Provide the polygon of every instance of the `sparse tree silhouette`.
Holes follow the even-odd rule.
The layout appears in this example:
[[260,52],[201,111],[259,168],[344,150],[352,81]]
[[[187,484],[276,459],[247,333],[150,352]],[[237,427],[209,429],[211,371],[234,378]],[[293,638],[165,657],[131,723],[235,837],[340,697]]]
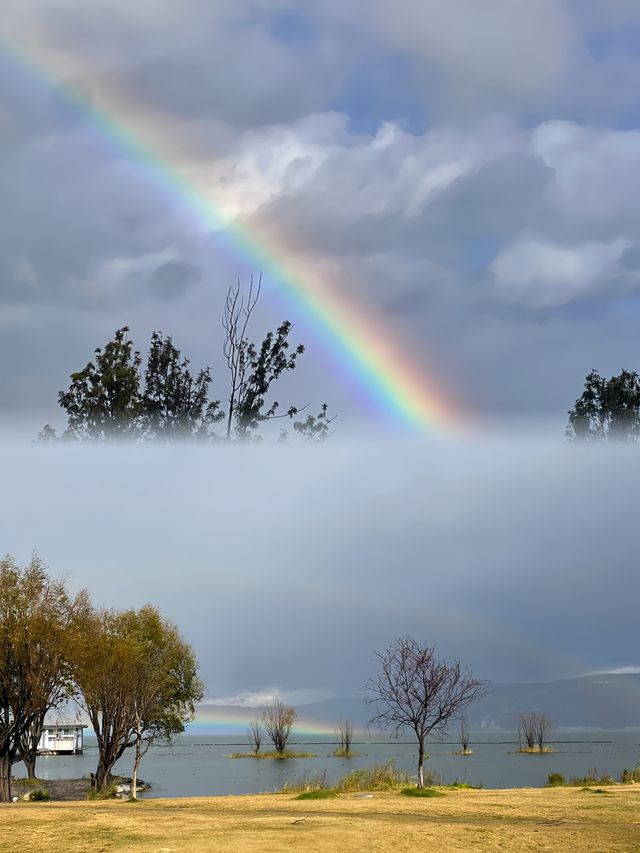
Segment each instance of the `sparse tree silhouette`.
[[464,715],[460,718],[459,736],[461,748],[462,753],[465,754],[469,752],[469,735]]
[[533,749],[535,744],[536,734],[536,713],[522,712],[519,717],[519,731],[526,744],[528,749]]
[[540,752],[544,751],[545,742],[552,727],[552,721],[547,715],[543,714],[536,714],[535,739]]
[[258,756],[262,742],[262,726],[260,720],[254,720],[250,722],[247,735],[250,745],[254,754]]
[[623,370],[619,375],[606,379],[594,370],[587,375],[583,393],[569,412],[569,419],[565,434],[570,441],[602,442],[611,441],[637,441],[640,436],[640,377],[637,372]]
[[323,443],[329,436],[329,428],[335,417],[328,417],[328,405],[326,403],[322,405],[320,412],[316,415],[309,414],[305,420],[294,422],[294,429],[307,443]]
[[397,736],[407,727],[414,732],[418,743],[418,788],[424,788],[425,745],[429,735],[443,736],[451,719],[458,717],[470,704],[488,693],[488,683],[474,678],[469,668],[462,668],[459,660],[451,663],[436,660],[434,648],[417,643],[413,638],[406,636],[395,639],[384,653],[376,653],[381,672],[366,685],[372,696],[367,701],[376,705],[379,710],[370,720],[370,724],[391,729],[392,735]]
[[336,729],[336,735],[340,744],[339,751],[347,757],[351,751],[351,747],[353,739],[353,724],[347,720],[341,720]]
[[552,728],[552,723],[549,717],[545,714],[534,712],[522,712],[519,717],[519,743],[523,738],[526,743],[527,749],[532,750],[537,746],[540,752],[544,752],[544,745],[548,735]]
[[[66,413],[68,422],[63,437],[67,440],[112,440],[118,438],[167,441],[176,438],[219,438],[213,427],[225,419],[225,438],[247,439],[255,436],[262,423],[279,418],[292,418],[307,407],[289,406],[284,412],[270,394],[278,379],[296,368],[298,357],[304,353],[304,345],[291,346],[289,339],[293,326],[285,320],[273,331],[269,331],[258,346],[249,338],[249,326],[260,295],[261,281],[255,286],[252,279],[245,297],[239,283],[228,291],[222,321],[224,332],[223,349],[229,376],[228,409],[225,416],[219,401],[208,399],[213,376],[209,367],[192,373],[189,361],[174,344],[172,337],[155,330],[152,334],[144,376],[142,372],[143,358],[129,337],[129,328],[124,326],[116,331],[112,340],[95,350],[95,357],[80,371],[72,373],[69,389],[58,393],[58,402]],[[319,412],[293,424],[294,431],[307,442],[323,442],[328,436],[331,419],[327,413],[327,405],[323,404]],[[38,442],[57,441],[56,430],[47,423],[38,434]],[[284,429],[280,439],[287,437]]]
[[298,356],[305,352],[302,343],[290,352],[289,335],[293,327],[289,321],[285,321],[273,332],[268,332],[258,348],[248,337],[249,325],[260,295],[261,279],[255,287],[252,278],[246,299],[242,293],[239,283],[228,291],[223,318],[223,325],[225,332],[224,353],[229,371],[230,381],[226,427],[227,439],[234,432],[239,439],[246,439],[263,422],[279,417],[294,417],[298,411],[298,407],[290,406],[286,413],[280,415],[278,401],[267,403],[266,397],[275,381],[284,373],[295,369]]
[[262,723],[268,736],[273,743],[276,752],[281,754],[285,751],[297,715],[294,708],[285,704],[279,698],[265,708],[262,715]]

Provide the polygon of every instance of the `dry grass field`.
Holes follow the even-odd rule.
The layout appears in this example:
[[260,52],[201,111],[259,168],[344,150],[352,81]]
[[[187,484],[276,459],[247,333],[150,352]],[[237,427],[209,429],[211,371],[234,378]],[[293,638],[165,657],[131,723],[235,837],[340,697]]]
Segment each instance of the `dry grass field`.
[[351,853],[355,851],[456,851],[561,851],[603,853],[640,850],[640,785],[609,787],[604,794],[574,788],[446,791],[446,796],[432,799],[415,799],[388,792],[376,793],[371,799],[349,793],[330,800],[296,801],[294,795],[268,795],[168,800],[156,799],[138,803],[116,802],[24,803],[0,806],[0,851],[48,853],[59,851],[145,851],[161,853],[172,851],[226,851],[233,853],[288,851]]

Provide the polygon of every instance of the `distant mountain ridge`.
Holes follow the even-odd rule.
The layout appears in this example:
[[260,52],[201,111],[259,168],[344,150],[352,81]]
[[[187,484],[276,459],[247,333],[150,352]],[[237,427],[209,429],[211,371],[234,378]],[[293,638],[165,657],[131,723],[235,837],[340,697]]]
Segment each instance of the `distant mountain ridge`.
[[[468,727],[473,730],[496,731],[515,731],[519,714],[523,711],[536,711],[545,713],[552,719],[554,728],[614,730],[640,728],[640,673],[592,675],[546,683],[516,684],[493,684],[489,695],[471,707],[467,717]],[[358,728],[364,728],[374,711],[362,698],[344,697],[296,706],[299,720],[295,733],[331,734],[339,719],[349,719]],[[249,721],[259,716],[262,709],[239,706],[204,704],[197,707],[195,728],[200,731],[213,731],[232,734],[242,733]]]

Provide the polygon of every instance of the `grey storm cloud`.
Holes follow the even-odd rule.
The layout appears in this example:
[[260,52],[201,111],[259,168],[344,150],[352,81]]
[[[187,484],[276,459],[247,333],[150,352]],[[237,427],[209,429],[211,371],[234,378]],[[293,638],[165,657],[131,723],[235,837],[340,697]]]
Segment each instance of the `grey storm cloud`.
[[169,300],[175,300],[179,298],[187,287],[201,278],[201,270],[195,266],[175,261],[169,261],[156,269],[151,276],[151,288],[159,297]]
[[[605,371],[636,366],[638,207],[640,140],[632,109],[640,18],[633,4],[621,3],[606,17],[597,3],[492,0],[480,10],[471,0],[385,3],[374,0],[323,3],[144,0],[126,6],[113,0],[82,4],[75,0],[10,0],[3,12],[0,34],[18,49],[38,40],[80,60],[92,72],[70,81],[91,102],[93,85],[114,86],[186,144],[202,181],[231,194],[239,222],[261,231],[263,226],[285,234],[287,243],[328,263],[349,295],[374,306],[398,341],[406,341],[420,366],[485,414],[554,417],[561,431],[565,411],[592,365]],[[0,184],[4,202],[0,222],[0,405],[8,418],[48,419],[44,402],[116,327],[128,323],[143,341],[154,327],[173,334],[195,363],[218,363],[221,339],[219,315],[227,285],[260,270],[199,223],[157,175],[104,138],[81,110],[10,62],[0,65]],[[344,421],[362,413],[313,331],[279,293],[277,282],[267,280],[257,332],[287,315],[307,345],[307,365],[291,378],[293,396],[337,401]],[[389,95],[377,97],[381,77],[371,72],[371,56],[385,69],[385,90],[401,92],[406,115],[388,115]],[[306,376],[323,383],[319,393],[309,393]]]

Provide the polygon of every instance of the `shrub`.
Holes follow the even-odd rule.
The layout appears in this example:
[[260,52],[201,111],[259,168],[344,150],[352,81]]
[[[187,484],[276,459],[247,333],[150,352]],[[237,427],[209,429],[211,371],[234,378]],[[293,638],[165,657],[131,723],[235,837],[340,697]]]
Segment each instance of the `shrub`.
[[333,798],[338,796],[338,792],[332,789],[320,789],[316,790],[312,790],[304,791],[297,795],[296,800],[316,800]]
[[640,782],[640,768],[637,767],[632,770],[623,769],[620,778],[620,782],[623,784],[631,784],[635,783]]
[[108,785],[103,789],[99,791],[92,788],[86,793],[86,799],[91,800],[99,800],[118,799],[117,787],[123,782],[120,778],[112,778]]
[[425,798],[440,797],[445,796],[445,794],[433,788],[424,788],[420,789],[416,787],[403,788],[400,793],[405,796]]
[[47,790],[40,788],[36,788],[28,794],[28,801],[33,802],[48,802],[51,798],[50,794]]
[[566,786],[566,781],[564,775],[556,772],[557,773],[550,773],[547,778],[546,786],[549,787]]
[[326,771],[313,775],[309,774],[306,770],[300,779],[285,782],[279,793],[296,793],[300,792],[307,793],[328,790],[326,779]]
[[255,759],[259,760],[266,759],[273,759],[278,760],[298,758],[315,758],[319,756],[315,753],[303,752],[297,752],[289,750],[281,752],[274,751],[243,753],[232,753],[227,757],[234,759]]
[[396,768],[394,762],[391,760],[382,764],[377,764],[372,767],[355,770],[338,780],[335,787],[339,791],[387,790],[409,784],[411,780],[409,774]]
[[466,790],[468,789],[479,790],[483,788],[483,784],[473,785],[470,783],[462,781],[454,780],[453,782],[449,783],[446,787],[454,789],[462,789]]
[[589,787],[615,784],[615,780],[610,775],[606,774],[599,776],[597,769],[594,767],[588,770],[584,777],[571,777],[568,785],[579,787]]

